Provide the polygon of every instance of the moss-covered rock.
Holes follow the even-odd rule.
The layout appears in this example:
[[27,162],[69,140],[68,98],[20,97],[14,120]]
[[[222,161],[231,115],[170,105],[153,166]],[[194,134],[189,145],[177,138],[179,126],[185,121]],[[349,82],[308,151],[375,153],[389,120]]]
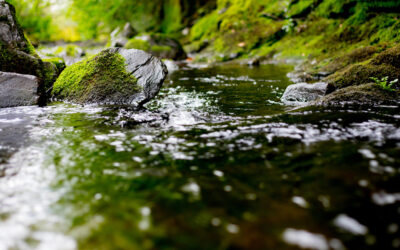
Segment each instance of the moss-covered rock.
[[66,64],[63,58],[55,57],[53,58],[43,59],[44,62],[48,62],[54,64],[57,69],[59,75],[66,67]]
[[97,55],[68,67],[63,71],[55,83],[52,93],[55,98],[83,104],[91,103],[112,104],[124,104],[141,105],[155,96],[161,87],[167,73],[165,66],[161,61],[142,51],[115,48],[105,50]]
[[41,105],[45,105],[46,101],[46,94],[59,74],[59,70],[57,70],[57,66],[50,62],[43,62],[37,54],[34,48],[25,35],[15,16],[15,10],[13,6],[6,2],[1,1],[0,4],[0,71],[31,75],[35,76],[39,78],[38,93],[40,97],[38,103]]
[[399,97],[400,97],[397,91],[388,91],[383,89],[376,84],[372,83],[369,83],[356,86],[350,86],[336,91],[318,100],[315,104],[320,105],[333,105],[354,104],[365,105],[388,104],[398,104],[400,100]]
[[125,68],[125,61],[123,57],[117,53],[112,53],[109,51],[104,51],[98,55],[68,67],[60,76],[54,85],[53,91],[53,95],[60,99],[65,99],[73,102],[82,103],[110,102],[116,96],[123,101],[139,91],[139,87],[137,84],[137,79],[128,73]]
[[331,74],[336,72],[352,64],[363,62],[372,58],[375,54],[379,52],[379,48],[375,46],[367,46],[365,47],[358,48],[348,53],[343,55],[335,58],[330,62],[326,65],[318,69],[318,71],[322,72],[326,72],[327,74]]
[[[400,79],[400,45],[382,52],[373,58],[360,63],[352,64],[342,70],[337,72],[326,79],[330,86],[329,88],[331,91],[336,89],[363,84],[371,82],[371,77],[374,77],[380,79],[387,76],[390,82],[391,81],[396,79]],[[366,59],[374,55],[375,50],[371,49],[369,53],[365,53],[361,58]],[[354,60],[358,60],[356,56]],[[355,53],[349,54],[351,55]]]
[[385,51],[376,56],[371,62],[371,65],[380,65],[384,64],[393,66],[399,69],[400,69],[400,46],[395,46],[395,47],[388,49]]
[[375,65],[367,64],[365,65],[361,64],[357,64],[351,66],[343,71],[338,72],[330,76],[325,80],[336,89],[363,84],[371,82],[371,77],[382,78],[388,76],[390,81],[400,78],[400,70],[397,68],[390,65]]

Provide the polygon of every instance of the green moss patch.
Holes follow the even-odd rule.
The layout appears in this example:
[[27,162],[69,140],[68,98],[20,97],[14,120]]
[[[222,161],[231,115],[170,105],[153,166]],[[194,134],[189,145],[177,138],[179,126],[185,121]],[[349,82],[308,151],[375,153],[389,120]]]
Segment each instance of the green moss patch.
[[126,49],[136,49],[145,51],[149,51],[151,46],[150,47],[150,43],[148,41],[140,40],[142,39],[133,38],[129,40],[125,46]]
[[57,80],[54,85],[52,95],[60,99],[63,99],[78,103],[87,103],[108,102],[110,96],[114,99],[120,99],[123,104],[129,97],[138,92],[139,88],[137,84],[137,79],[126,71],[125,66],[125,61],[123,57],[117,53],[113,53],[108,50],[105,50],[97,55],[88,59],[68,67],[63,71]]

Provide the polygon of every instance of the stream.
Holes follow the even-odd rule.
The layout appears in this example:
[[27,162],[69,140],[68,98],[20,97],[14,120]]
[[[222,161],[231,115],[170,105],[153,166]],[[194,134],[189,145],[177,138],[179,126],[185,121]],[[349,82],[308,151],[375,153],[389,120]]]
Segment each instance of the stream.
[[400,106],[318,108],[286,106],[279,99],[290,82],[286,75],[293,70],[292,66],[271,64],[253,68],[239,65],[228,65],[205,68],[186,68],[170,74],[157,98],[146,105],[147,111],[141,114],[128,109],[55,103],[45,107],[24,107],[0,109],[0,250],[19,249],[256,249],[395,249],[400,247]]

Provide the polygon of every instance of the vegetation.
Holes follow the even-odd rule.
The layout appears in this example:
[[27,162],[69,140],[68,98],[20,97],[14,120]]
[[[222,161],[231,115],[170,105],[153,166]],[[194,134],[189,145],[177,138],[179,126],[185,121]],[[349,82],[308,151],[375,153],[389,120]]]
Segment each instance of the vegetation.
[[16,8],[16,12],[21,25],[27,34],[29,34],[30,38],[36,41],[40,40],[44,41],[50,40],[52,36],[55,31],[52,19],[52,17],[49,13],[50,2],[43,0],[6,0],[10,3]]
[[370,77],[371,81],[372,80],[379,86],[383,89],[389,91],[395,91],[394,85],[400,80],[396,79],[392,81],[389,82],[388,78],[390,78],[387,76],[380,79],[375,77]]

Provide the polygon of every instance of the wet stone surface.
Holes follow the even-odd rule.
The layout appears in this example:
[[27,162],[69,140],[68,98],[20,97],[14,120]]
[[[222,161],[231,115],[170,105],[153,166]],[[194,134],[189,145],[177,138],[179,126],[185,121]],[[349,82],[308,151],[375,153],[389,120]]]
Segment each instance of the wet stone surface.
[[[229,66],[177,71],[169,77],[157,98],[146,105],[148,112],[138,113],[133,111],[92,106],[81,107],[61,104],[21,111],[23,115],[32,114],[34,123],[26,130],[30,142],[17,145],[17,151],[1,165],[5,170],[0,184],[0,248],[14,248],[91,249],[100,246],[105,249],[382,249],[395,249],[400,247],[399,229],[400,225],[400,135],[399,106],[319,108],[299,108],[283,104],[280,99],[289,82],[286,75],[293,67],[274,65],[263,65],[256,68],[241,66]],[[5,116],[5,124],[12,128],[12,117]]]

